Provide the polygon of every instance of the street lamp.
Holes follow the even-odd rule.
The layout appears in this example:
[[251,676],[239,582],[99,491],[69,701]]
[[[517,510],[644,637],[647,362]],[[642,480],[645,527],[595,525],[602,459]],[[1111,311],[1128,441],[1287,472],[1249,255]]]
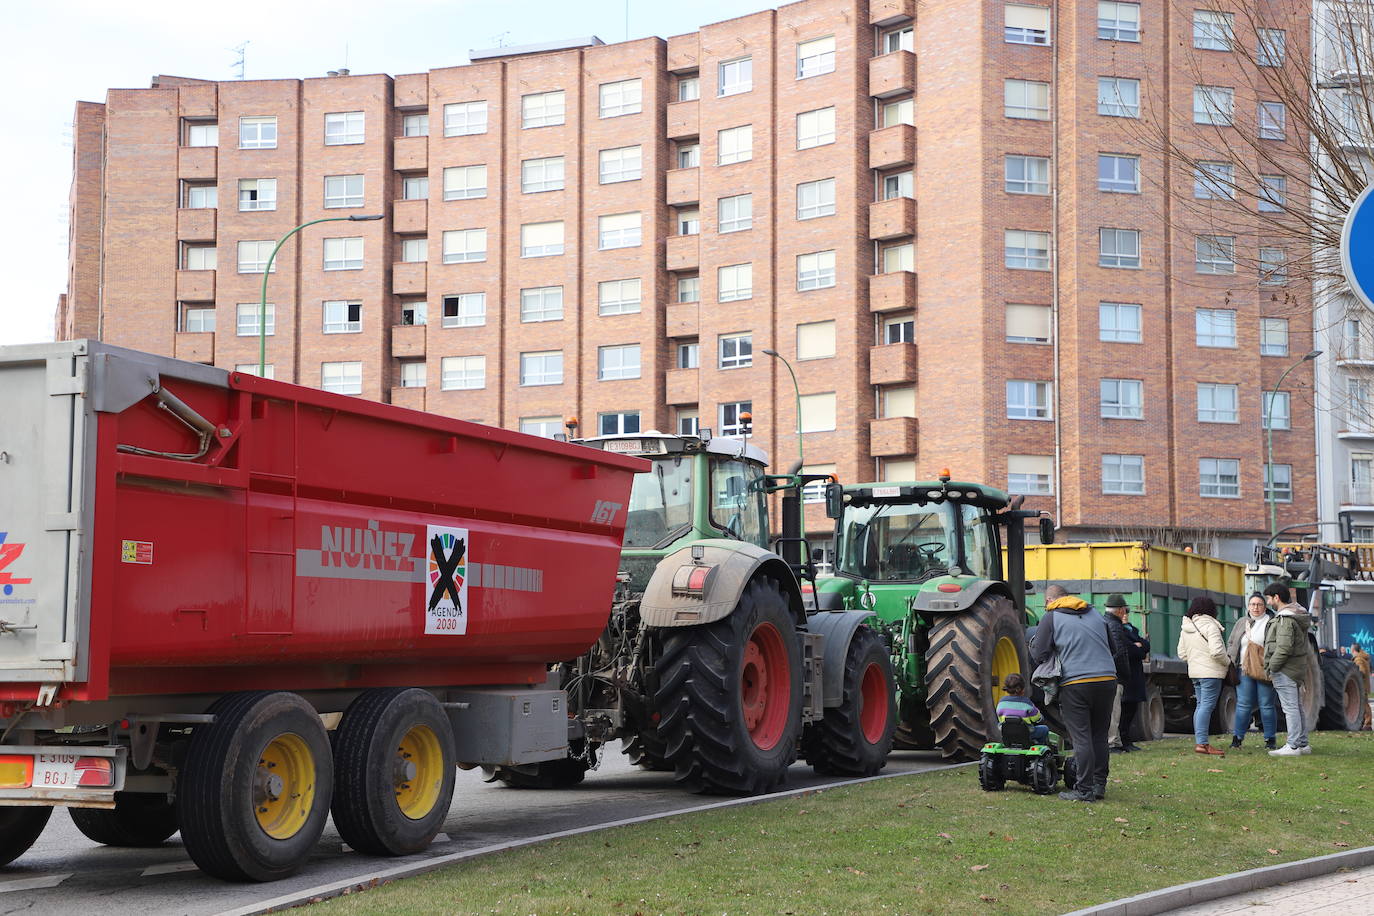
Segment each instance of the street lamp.
[[1265,405],[1264,420],[1267,433],[1267,462],[1265,470],[1266,494],[1269,507],[1271,534],[1271,543],[1279,531],[1277,527],[1273,454],[1273,434],[1272,417],[1274,402],[1285,378],[1291,371],[1306,362],[1314,360],[1324,351],[1314,350],[1304,355],[1301,359],[1286,368],[1270,391]]
[[309,221],[295,227],[282,236],[273,249],[265,266],[263,273],[259,317],[259,378],[265,375],[267,283],[276,255],[285,242],[293,235],[306,227],[320,223],[332,221],[373,221],[382,219],[384,214],[368,214],[323,218]]
[[801,424],[801,413],[800,392],[795,373],[789,362],[774,349],[763,349],[762,352],[778,360],[787,368],[793,384],[796,401],[796,414],[799,461],[804,468],[803,439]]

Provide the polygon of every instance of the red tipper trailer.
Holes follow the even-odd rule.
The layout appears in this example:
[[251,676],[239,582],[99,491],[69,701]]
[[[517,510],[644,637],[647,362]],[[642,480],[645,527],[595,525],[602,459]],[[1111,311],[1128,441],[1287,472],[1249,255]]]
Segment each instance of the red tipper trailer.
[[332,808],[336,826],[354,849],[402,855],[427,846],[446,817],[456,766],[519,764],[564,757],[568,730],[564,695],[547,685],[547,664],[581,655],[604,630],[612,600],[632,478],[643,460],[87,341],[0,348],[0,816],[0,865],[33,844],[55,805],[67,805],[85,834],[113,846],[157,843],[178,829],[200,868],[231,880],[269,880],[297,870],[314,845]]

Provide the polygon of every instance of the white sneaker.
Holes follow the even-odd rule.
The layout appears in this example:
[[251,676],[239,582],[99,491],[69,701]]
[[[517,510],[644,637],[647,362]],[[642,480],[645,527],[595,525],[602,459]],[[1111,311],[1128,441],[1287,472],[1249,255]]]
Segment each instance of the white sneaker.
[[1275,750],[1268,751],[1269,756],[1281,757],[1298,756],[1302,755],[1302,750],[1289,745],[1285,745]]
[[1304,755],[1310,755],[1312,752],[1310,745],[1305,745],[1299,748],[1300,753]]

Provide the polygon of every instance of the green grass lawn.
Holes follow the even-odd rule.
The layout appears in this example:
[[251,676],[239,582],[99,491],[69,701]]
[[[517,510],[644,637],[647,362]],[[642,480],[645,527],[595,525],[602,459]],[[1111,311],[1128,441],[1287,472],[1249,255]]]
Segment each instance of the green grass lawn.
[[1108,800],[1095,804],[1068,803],[1013,785],[1001,793],[981,792],[973,767],[884,780],[756,805],[683,816],[585,835],[486,857],[316,905],[329,914],[695,914],[798,914],[901,913],[954,915],[968,913],[1052,914],[1201,878],[1374,844],[1374,825],[1368,817],[1374,743],[1371,734],[1319,733],[1313,739],[1313,756],[1271,759],[1253,734],[1245,748],[1222,759],[1197,756],[1189,739],[1171,739],[1149,745],[1143,753],[1113,756]]

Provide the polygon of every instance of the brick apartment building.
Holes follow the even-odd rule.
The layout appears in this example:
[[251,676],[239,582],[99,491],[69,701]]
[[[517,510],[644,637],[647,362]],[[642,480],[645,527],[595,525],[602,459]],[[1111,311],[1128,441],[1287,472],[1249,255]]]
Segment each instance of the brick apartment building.
[[[1215,235],[1206,218],[1207,188],[1179,178],[1141,134],[1166,121],[1174,143],[1219,130],[1270,130],[1277,148],[1307,143],[1295,124],[1262,123],[1252,76],[1218,45],[1251,40],[1216,11],[1103,0],[1008,3],[961,0],[804,0],[672,36],[605,45],[593,40],[474,53],[471,64],[413,74],[222,82],[166,77],[76,108],[70,281],[57,315],[59,337],[86,336],[255,372],[261,270],[276,239],[306,220],[381,213],[381,220],[311,225],[284,246],[270,278],[267,361],[275,377],[459,417],[551,435],[572,414],[582,435],[640,429],[737,431],[743,410],[753,413],[753,437],[785,468],[796,456],[796,400],[786,368],[761,351],[776,348],[797,369],[807,465],[851,480],[924,478],[948,466],[957,477],[1010,485],[1080,538],[1137,526],[1182,526],[1231,556],[1268,527],[1262,393],[1311,346],[1311,323],[1281,310],[1273,286],[1245,268],[1263,239]],[[1275,406],[1273,442],[1280,524],[1310,521],[1314,512],[1312,374],[1306,362],[1291,372]],[[1286,40],[1306,41],[1306,19],[1295,6]],[[1311,295],[1294,281],[1283,291],[1302,302]],[[827,527],[813,505],[807,527]]]

